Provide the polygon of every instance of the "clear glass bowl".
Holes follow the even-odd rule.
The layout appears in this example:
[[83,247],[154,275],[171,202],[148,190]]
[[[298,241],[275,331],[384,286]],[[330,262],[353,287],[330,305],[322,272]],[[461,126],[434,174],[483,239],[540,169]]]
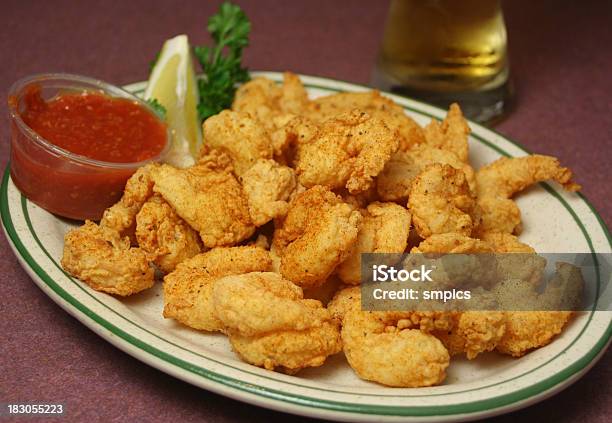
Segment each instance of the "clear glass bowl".
[[143,100],[122,89],[102,81],[82,76],[66,74],[40,74],[21,79],[13,84],[9,91],[8,104],[11,135],[10,170],[12,180],[22,193],[32,201],[52,213],[72,219],[100,219],[104,210],[119,200],[127,180],[138,168],[150,163],[162,160],[169,150],[171,137],[168,129],[165,147],[158,155],[143,161],[131,163],[116,163],[100,161],[72,153],[53,144],[39,135],[26,124],[20,116],[25,107],[24,95],[33,85],[40,88],[43,99],[48,100],[65,93],[92,92],[100,93],[116,98],[125,98],[135,102],[154,113],[153,109]]

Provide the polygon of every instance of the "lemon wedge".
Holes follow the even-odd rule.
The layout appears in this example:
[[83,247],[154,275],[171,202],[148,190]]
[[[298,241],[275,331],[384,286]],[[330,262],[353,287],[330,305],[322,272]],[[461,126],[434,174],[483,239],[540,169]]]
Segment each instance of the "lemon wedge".
[[197,113],[198,95],[197,85],[188,38],[186,35],[179,35],[166,41],[152,70],[144,96],[145,99],[156,99],[166,110],[166,121],[172,133],[172,146],[164,161],[174,166],[181,167],[186,167],[195,163],[195,159],[202,142],[201,128]]

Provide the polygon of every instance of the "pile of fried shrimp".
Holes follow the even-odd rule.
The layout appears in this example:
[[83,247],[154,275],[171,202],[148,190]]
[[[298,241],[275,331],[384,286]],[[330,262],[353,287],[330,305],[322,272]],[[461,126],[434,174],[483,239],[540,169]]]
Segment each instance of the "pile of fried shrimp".
[[549,343],[568,323],[573,312],[555,311],[373,312],[360,309],[360,253],[430,253],[535,252],[517,238],[521,231],[521,214],[512,196],[539,181],[552,180],[571,192],[579,189],[570,172],[551,156],[533,155],[516,158],[502,158],[475,170],[467,159],[469,127],[458,105],[451,105],[444,121],[433,120],[422,128],[398,105],[376,91],[334,94],[310,100],[298,76],[287,72],[281,84],[259,77],[239,87],[232,108],[207,119],[203,125],[204,146],[195,165],[180,170],[167,164],[151,164],[141,168],[128,180],[122,199],[106,211],[99,223],[89,221],[65,234],[62,268],[97,290],[124,297],[150,288],[163,276],[163,316],[195,329],[226,334],[236,354],[245,362],[268,369],[293,374],[304,368],[323,365],[328,356],[342,352],[359,378],[394,387],[421,387],[443,383],[451,356],[465,354],[470,360],[489,350],[518,357]]

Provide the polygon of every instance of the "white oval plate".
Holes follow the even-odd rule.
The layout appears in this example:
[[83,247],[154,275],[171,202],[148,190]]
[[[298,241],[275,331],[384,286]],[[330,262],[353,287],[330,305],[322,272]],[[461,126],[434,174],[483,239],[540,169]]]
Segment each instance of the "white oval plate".
[[[12,182],[7,168],[0,191],[0,208],[4,230],[20,263],[40,288],[68,312],[105,339],[134,357],[169,374],[201,387],[238,400],[281,411],[320,418],[355,421],[447,421],[468,420],[508,412],[547,398],[581,377],[604,352],[609,343],[612,330],[612,313],[599,311],[581,313],[554,342],[517,360],[491,352],[471,362],[463,359],[453,359],[444,385],[429,388],[409,389],[389,388],[363,381],[356,377],[341,354],[334,356],[322,367],[302,371],[298,377],[267,371],[241,362],[232,352],[226,338],[219,334],[208,334],[189,329],[162,317],[161,284],[150,290],[123,300],[95,291],[64,273],[59,265],[63,244],[63,236],[71,224],[46,212],[22,196]],[[612,252],[610,235],[598,215],[581,195],[565,193],[556,186],[541,184],[523,193],[517,200],[523,214],[524,232],[520,238],[542,252]],[[524,149],[497,133],[473,123],[470,144],[472,163],[477,167],[503,156],[519,156],[527,154]],[[367,87],[317,77],[301,76],[311,95],[315,96],[341,91],[364,91]],[[390,96],[421,124],[425,124],[433,117],[442,119],[446,111],[418,102]],[[125,88],[141,94],[146,83],[135,83]],[[259,74],[280,81],[282,73],[264,72]]]

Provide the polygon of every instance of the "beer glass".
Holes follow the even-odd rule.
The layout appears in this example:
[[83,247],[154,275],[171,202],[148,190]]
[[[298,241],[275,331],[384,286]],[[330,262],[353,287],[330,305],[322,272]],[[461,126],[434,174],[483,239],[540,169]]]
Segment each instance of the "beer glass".
[[458,102],[468,118],[484,123],[491,122],[507,111],[511,97],[511,91],[506,46],[506,32],[500,0],[391,0],[381,47],[373,75],[373,85],[384,90],[419,99],[446,108],[451,102]]

